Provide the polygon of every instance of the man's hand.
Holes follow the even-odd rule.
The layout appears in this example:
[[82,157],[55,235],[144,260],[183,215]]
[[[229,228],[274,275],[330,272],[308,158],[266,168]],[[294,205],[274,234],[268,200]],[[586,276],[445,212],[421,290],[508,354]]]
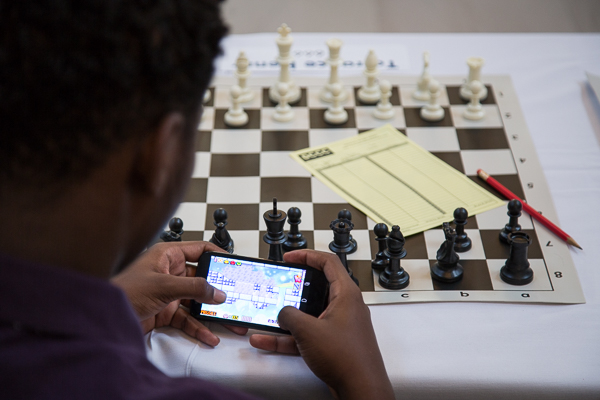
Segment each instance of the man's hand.
[[[215,245],[205,242],[172,242],[156,244],[150,248],[122,272],[111,279],[112,283],[124,290],[140,320],[144,333],[156,328],[170,325],[181,330],[204,343],[211,346],[216,346],[220,341],[218,337],[181,307],[182,299],[192,299],[202,303],[211,304],[223,303],[226,299],[226,294],[208,284],[204,278],[195,277],[196,267],[186,264],[186,261],[197,262],[204,251],[223,251]],[[243,335],[247,332],[246,328],[227,326],[232,332]]]
[[250,344],[256,348],[283,353],[300,354],[314,374],[330,386],[336,396],[343,399],[393,399],[394,395],[376,339],[370,317],[370,311],[363,301],[360,290],[351,279],[336,255],[307,250],[300,250],[284,254],[284,260],[289,262],[309,265],[324,272],[330,284],[329,304],[326,310],[317,318],[304,313],[293,307],[284,307],[279,314],[278,320],[281,327],[291,332],[293,336],[251,335]]

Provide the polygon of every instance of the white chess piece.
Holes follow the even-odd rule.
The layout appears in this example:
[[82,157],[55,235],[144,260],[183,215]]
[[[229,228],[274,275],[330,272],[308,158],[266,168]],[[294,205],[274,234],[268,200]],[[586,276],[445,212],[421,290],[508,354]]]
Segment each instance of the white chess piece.
[[236,127],[242,126],[248,123],[248,114],[244,110],[241,105],[239,100],[242,90],[238,85],[233,85],[230,90],[232,105],[224,115],[224,120],[225,124],[229,126]]
[[279,101],[278,83],[281,82],[288,84],[287,102],[293,104],[300,100],[301,92],[299,88],[291,78],[290,76],[289,67],[293,60],[290,54],[290,49],[294,39],[290,36],[291,30],[284,22],[278,29],[279,36],[276,40],[279,52],[277,60],[280,66],[280,74],[277,82],[270,87],[269,92],[269,97],[274,103]]
[[430,98],[429,103],[421,108],[420,113],[421,118],[427,121],[434,122],[439,121],[443,119],[445,115],[445,111],[438,102],[438,98],[440,95],[440,84],[436,80],[432,79],[430,82],[429,87]]
[[378,74],[377,66],[378,60],[374,50],[371,49],[369,52],[365,62],[365,69],[364,74],[367,78],[367,83],[359,89],[357,94],[358,98],[362,103],[369,104],[375,104],[380,99],[381,95],[380,86],[376,84],[376,78]]
[[338,73],[338,67],[343,63],[339,55],[343,42],[339,39],[332,38],[332,39],[327,40],[326,44],[329,49],[329,58],[327,61],[330,66],[330,76],[327,84],[322,89],[319,95],[320,99],[325,102],[333,102],[332,86],[337,83],[339,83],[342,89],[340,93],[340,102],[344,102],[348,98],[349,94],[347,90],[343,86]]
[[210,89],[206,89],[205,93],[204,94],[202,103],[205,104],[207,104],[211,99],[211,93]]
[[429,94],[429,84],[432,78],[429,73],[429,58],[430,60],[429,52],[425,51],[423,54],[423,60],[424,64],[423,71],[420,77],[417,82],[417,88],[412,95],[414,99],[422,101],[427,101],[430,99]]
[[[471,100],[471,94],[470,85],[472,81],[476,80],[481,82],[481,69],[484,64],[484,59],[480,57],[471,57],[467,59],[467,64],[469,67],[469,72],[467,80],[465,84],[461,85],[459,93],[461,98],[464,100]],[[484,85],[479,95],[479,99],[484,101],[487,96],[487,89]]]
[[244,52],[240,51],[239,55],[236,61],[236,70],[235,75],[238,81],[238,85],[242,91],[239,100],[242,104],[250,101],[254,98],[254,94],[247,85],[247,80],[250,75],[250,71],[248,69],[249,61]]
[[482,106],[479,99],[479,94],[484,86],[481,82],[477,80],[473,80],[470,85],[471,96],[471,100],[467,106],[463,114],[463,117],[470,120],[479,120],[483,118],[485,114]]
[[385,120],[393,118],[395,111],[392,105],[389,100],[391,96],[392,85],[389,81],[385,80],[381,80],[380,82],[381,100],[377,104],[376,108],[373,113],[373,117],[378,119]]
[[335,125],[339,125],[343,124],[348,121],[348,114],[346,110],[341,106],[341,94],[343,91],[343,86],[339,83],[334,83],[331,87],[332,103],[326,111],[325,110],[324,117],[325,121],[331,124]]
[[273,115],[273,120],[280,122],[288,122],[292,120],[294,116],[294,112],[292,108],[287,101],[287,95],[289,88],[287,84],[280,82],[278,85],[278,91],[280,100],[278,104],[275,108],[275,112]]

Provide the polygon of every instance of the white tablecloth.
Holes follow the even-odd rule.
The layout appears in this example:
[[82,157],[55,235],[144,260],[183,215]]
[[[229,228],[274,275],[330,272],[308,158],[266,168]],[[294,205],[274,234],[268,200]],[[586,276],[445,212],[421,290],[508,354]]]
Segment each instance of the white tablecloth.
[[[418,76],[422,67],[422,50],[430,50],[432,75],[465,75],[467,70],[465,59],[475,54],[486,58],[483,75],[511,75],[558,212],[558,224],[585,248],[571,251],[587,302],[581,305],[468,304],[464,303],[381,305],[371,307],[372,319],[388,372],[398,397],[407,399],[504,398],[527,399],[600,398],[600,104],[586,80],[585,70],[600,75],[600,34],[353,34],[336,34],[347,43],[364,47],[364,55],[374,42],[401,44],[399,58],[407,57],[397,73]],[[212,326],[223,341],[214,350],[172,329],[161,329],[147,335],[149,358],[169,375],[199,376],[269,398],[330,398],[328,390],[308,369],[301,358],[271,354],[250,348],[247,337],[237,337],[217,325]],[[234,55],[248,45],[272,48],[275,57],[274,34],[231,36],[226,43],[226,53]],[[294,33],[295,46],[302,47],[303,43],[322,42],[334,35]]]

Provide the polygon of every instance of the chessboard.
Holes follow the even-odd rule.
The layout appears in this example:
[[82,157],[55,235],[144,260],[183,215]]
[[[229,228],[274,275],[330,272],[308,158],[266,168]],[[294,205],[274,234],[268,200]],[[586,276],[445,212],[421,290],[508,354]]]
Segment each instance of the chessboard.
[[382,121],[371,116],[375,106],[360,104],[355,93],[364,82],[363,77],[346,77],[341,80],[350,95],[343,105],[350,117],[346,123],[334,126],[326,123],[323,116],[328,104],[319,100],[319,92],[327,80],[313,77],[293,77],[301,92],[301,99],[294,106],[295,118],[289,122],[277,122],[272,118],[275,105],[269,98],[269,87],[276,79],[263,77],[251,78],[247,83],[255,97],[243,105],[249,117],[248,123],[236,129],[224,124],[224,115],[231,104],[230,88],[236,81],[231,77],[217,77],[210,88],[210,101],[205,104],[196,144],[196,163],[189,189],[175,215],[184,221],[182,240],[209,240],[215,230],[213,212],[223,207],[228,213],[227,228],[235,244],[234,253],[246,256],[267,258],[268,246],[262,239],[267,230],[262,215],[272,207],[272,199],[277,197],[280,210],[298,206],[302,212],[300,229],[307,239],[309,248],[328,252],[333,237],[330,224],[342,209],[351,210],[354,227],[352,234],[358,245],[357,252],[348,255],[349,263],[367,304],[453,301],[544,303],[581,303],[585,301],[568,246],[524,212],[518,221],[532,240],[527,253],[534,274],[534,281],[524,286],[514,286],[501,281],[499,274],[509,255],[509,246],[499,242],[499,232],[508,221],[507,208],[501,207],[468,218],[466,230],[473,243],[471,251],[460,253],[460,262],[464,269],[464,278],[456,283],[442,283],[432,280],[429,267],[436,262],[436,252],[444,240],[444,233],[440,227],[406,237],[406,255],[401,264],[411,277],[409,286],[396,292],[379,287],[377,272],[372,271],[371,261],[379,249],[372,229],[378,221],[371,220],[310,174],[289,156],[290,152],[350,137],[388,123],[421,146],[503,200],[502,196],[477,176],[477,169],[481,168],[553,221],[557,220],[549,191],[510,78],[506,76],[485,76],[481,79],[488,89],[488,96],[482,103],[486,117],[475,122],[462,117],[467,102],[460,98],[459,89],[464,77],[435,77],[441,84],[440,103],[445,111],[444,120],[429,123],[420,118],[419,111],[425,103],[413,99],[411,94],[416,88],[417,77],[387,76],[392,85],[391,102],[396,112],[393,119]]

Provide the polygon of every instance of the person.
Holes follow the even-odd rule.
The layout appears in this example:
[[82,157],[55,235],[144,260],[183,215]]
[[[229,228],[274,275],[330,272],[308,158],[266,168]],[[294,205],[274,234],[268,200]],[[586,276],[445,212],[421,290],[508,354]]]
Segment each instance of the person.
[[[143,334],[157,327],[171,325],[214,347],[220,340],[180,306],[188,299],[206,303],[222,303],[227,296],[195,275],[186,261],[196,261],[202,252],[219,248],[207,242],[163,243],[144,250],[157,235],[182,198],[193,169],[195,132],[201,115],[201,100],[213,73],[213,64],[226,29],[221,19],[218,0],[166,0],[144,1],[106,0],[0,1],[0,219],[5,227],[0,232],[0,384],[3,398],[176,399],[248,398],[252,397],[200,379],[167,377],[146,359]],[[331,284],[330,304],[318,319],[286,306],[279,315],[280,325],[292,333],[292,337],[252,335],[249,344],[260,349],[301,355],[310,369],[340,398],[393,398],[392,388],[377,344],[368,309],[360,293],[335,256],[311,251],[286,253],[286,261],[306,264],[323,270]],[[245,334],[245,329],[232,328],[236,333]]]

